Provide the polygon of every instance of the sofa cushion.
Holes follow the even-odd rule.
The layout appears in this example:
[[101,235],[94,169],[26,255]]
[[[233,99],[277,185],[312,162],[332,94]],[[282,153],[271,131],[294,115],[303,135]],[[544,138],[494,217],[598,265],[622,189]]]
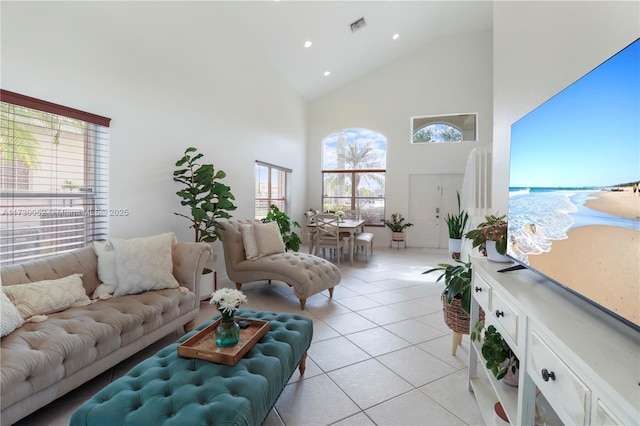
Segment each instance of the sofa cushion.
[[254,224],[254,230],[256,242],[258,247],[259,256],[266,256],[272,254],[285,252],[286,250],[277,222],[268,222],[266,223],[258,223]]
[[112,242],[97,241],[93,241],[93,248],[96,254],[98,261],[98,276],[101,282],[94,292],[91,298],[95,299],[111,295],[114,293],[118,285],[116,270],[116,257]]
[[259,257],[259,251],[255,235],[253,224],[241,224],[241,230],[243,239],[243,243],[245,251],[245,255],[247,259],[254,259]]
[[135,294],[151,290],[157,290],[169,288],[178,288],[179,284],[173,275],[172,246],[176,241],[174,233],[166,233],[156,236],[131,239],[126,240],[115,238],[111,240],[115,250],[116,272],[118,283],[114,296],[119,296],[129,294]]
[[80,274],[73,274],[67,277],[54,280],[47,280],[24,284],[2,287],[3,292],[7,295],[25,321],[36,315],[45,315],[63,310],[73,306],[84,306],[88,305],[92,302],[88,297],[83,286]]
[[9,334],[19,327],[23,325],[23,320],[18,311],[16,307],[6,295],[5,295],[4,291],[0,292],[1,301],[0,305],[1,325],[1,336],[3,337]]

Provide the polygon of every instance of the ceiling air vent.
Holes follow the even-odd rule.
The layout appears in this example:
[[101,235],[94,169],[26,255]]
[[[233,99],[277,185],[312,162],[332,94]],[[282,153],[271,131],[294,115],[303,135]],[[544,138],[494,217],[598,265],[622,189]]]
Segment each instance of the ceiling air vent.
[[354,33],[358,30],[366,26],[366,22],[363,16],[362,18],[361,18],[350,24],[350,26],[352,33]]

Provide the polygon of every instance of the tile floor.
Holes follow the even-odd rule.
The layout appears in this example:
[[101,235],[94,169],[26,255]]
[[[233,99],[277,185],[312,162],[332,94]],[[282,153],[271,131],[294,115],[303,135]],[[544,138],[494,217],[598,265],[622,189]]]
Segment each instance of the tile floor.
[[[254,283],[245,285],[243,289],[249,301],[243,308],[301,313],[314,321],[314,335],[304,377],[295,372],[264,424],[265,426],[322,425],[476,425],[484,424],[472,392],[468,392],[467,375],[469,339],[466,335],[454,358],[451,354],[451,333],[443,321],[440,294],[444,284],[434,282],[438,274],[422,275],[422,271],[441,262],[452,262],[447,253],[416,248],[400,249],[376,248],[368,263],[358,256],[352,267],[347,261],[341,263],[342,281],[335,289],[332,301],[326,292],[310,297],[305,311],[301,311],[292,290],[283,283]],[[182,332],[176,332],[17,423],[17,425],[67,425],[74,410],[101,388],[122,375],[139,362],[175,340]],[[207,302],[202,302],[199,322],[205,321],[218,312]],[[232,282],[221,280],[218,286],[232,286]]]

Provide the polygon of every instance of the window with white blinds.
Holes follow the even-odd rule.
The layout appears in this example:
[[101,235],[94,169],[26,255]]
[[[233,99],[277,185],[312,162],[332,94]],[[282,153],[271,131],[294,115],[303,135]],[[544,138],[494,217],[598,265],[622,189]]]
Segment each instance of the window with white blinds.
[[110,212],[108,204],[108,175],[109,167],[108,144],[108,128],[110,119],[0,89],[0,264],[10,264],[80,248],[92,241],[107,238],[109,217],[116,214],[123,215],[127,212]]
[[291,170],[286,168],[281,167],[258,161],[256,161],[255,170],[255,218],[260,219],[265,218],[269,211],[271,204],[276,205],[278,209],[291,216],[291,192],[290,188]]

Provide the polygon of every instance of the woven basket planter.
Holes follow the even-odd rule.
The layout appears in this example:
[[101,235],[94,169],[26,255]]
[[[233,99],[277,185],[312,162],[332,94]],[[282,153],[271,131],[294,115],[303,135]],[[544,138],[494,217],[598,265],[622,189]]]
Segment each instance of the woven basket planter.
[[[446,325],[455,332],[463,334],[469,334],[470,330],[470,317],[466,314],[462,308],[460,299],[454,298],[451,304],[448,303],[445,295],[442,296],[444,318]],[[484,324],[485,314],[481,307],[479,313],[479,320],[480,324]]]

